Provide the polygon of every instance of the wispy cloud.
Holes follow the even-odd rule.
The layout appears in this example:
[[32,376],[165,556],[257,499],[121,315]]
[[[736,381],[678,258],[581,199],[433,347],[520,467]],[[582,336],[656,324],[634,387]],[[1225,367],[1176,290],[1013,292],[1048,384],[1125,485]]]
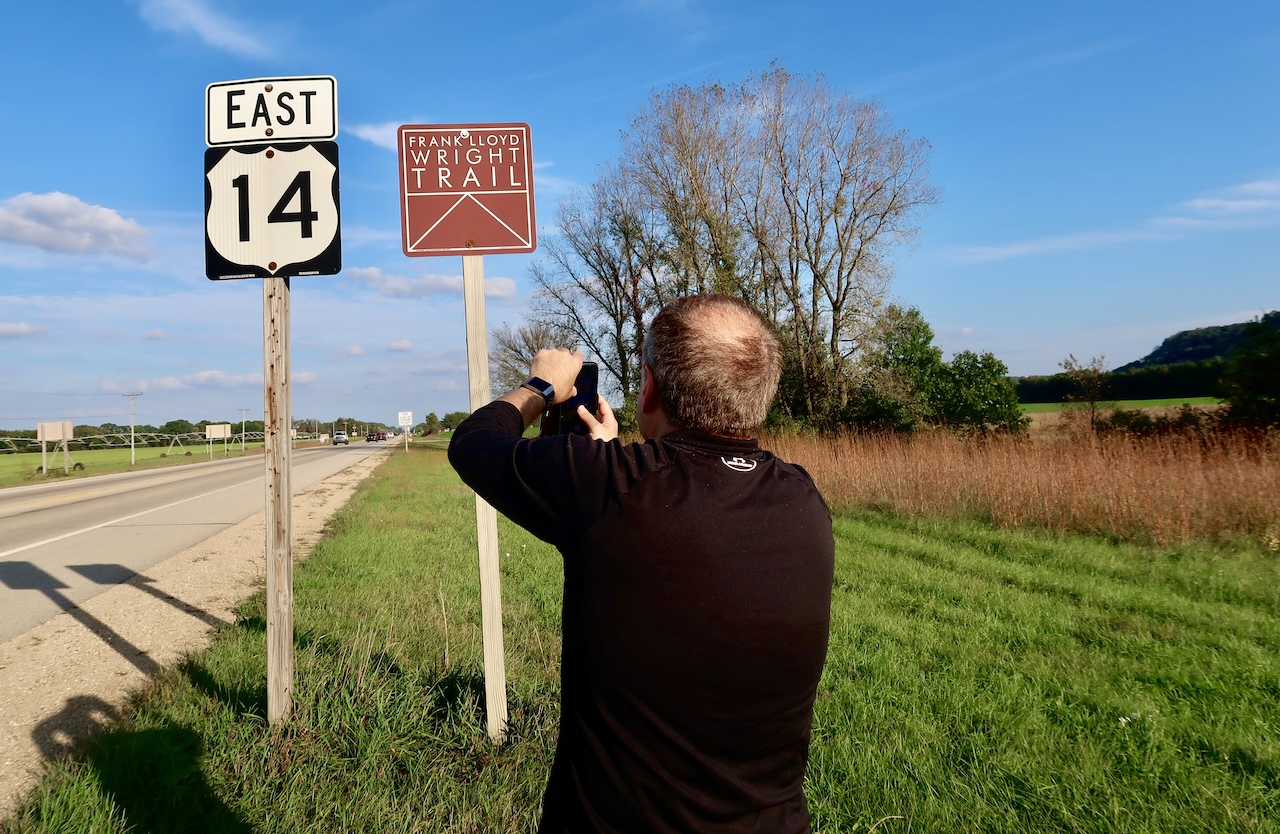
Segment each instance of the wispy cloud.
[[152,255],[149,232],[132,219],[122,218],[115,210],[86,203],[74,196],[60,192],[37,194],[25,192],[0,203],[0,239],[48,251],[81,255],[115,255],[138,261],[147,261]]
[[25,336],[36,335],[45,332],[44,328],[30,325],[24,322],[8,323],[0,322],[0,338],[16,338]]
[[1042,42],[1018,41],[927,64],[895,71],[856,85],[859,94],[879,96],[894,92],[905,100],[897,109],[910,109],[933,103],[967,98],[996,91],[1044,76],[1049,73],[1092,61],[1111,53],[1123,50],[1136,43],[1137,39],[1117,39],[1046,50]]
[[395,352],[407,352],[412,350],[412,342],[406,339],[404,340],[400,340],[389,344],[387,350]]
[[545,162],[535,162],[533,166],[534,172],[534,186],[536,190],[545,194],[550,197],[558,197],[566,195],[579,187],[574,180],[548,173],[548,170],[554,166],[555,162],[547,161]]
[[145,338],[149,340],[163,340],[167,338],[167,334],[162,328],[155,328],[145,334]]
[[358,356],[362,356],[366,354],[366,350],[360,345],[356,344],[349,346],[343,351],[345,355],[354,357]]
[[[263,377],[262,373],[233,374],[220,370],[204,370],[181,376],[165,376],[149,380],[133,381],[123,384],[113,380],[103,380],[100,386],[102,390],[112,392],[129,390],[150,391],[184,391],[196,389],[223,389],[263,385]],[[298,379],[296,374],[293,379]]]
[[1001,244],[957,247],[951,251],[952,260],[964,263],[981,263],[1072,251],[1083,251],[1130,243],[1181,239],[1193,233],[1276,225],[1280,225],[1280,196],[1273,200],[1265,195],[1280,194],[1280,179],[1250,182],[1222,189],[1215,193],[1183,201],[1175,205],[1168,213],[1150,218],[1140,225],[1129,229],[1091,231],[1047,236]]
[[[374,288],[381,296],[392,298],[413,298],[447,294],[463,294],[463,279],[461,275],[448,275],[428,274],[415,278],[388,274],[376,267],[356,267],[343,270],[343,276]],[[516,285],[513,279],[502,277],[485,278],[485,296],[489,298],[509,298],[515,294]]]
[[232,19],[212,9],[202,0],[136,0],[143,20],[155,30],[193,34],[209,45],[244,57],[259,58],[266,57],[277,53],[266,42],[251,31],[249,25]]
[[393,121],[376,124],[366,124],[346,125],[342,127],[342,131],[380,147],[393,151],[397,151],[397,130],[402,123]]

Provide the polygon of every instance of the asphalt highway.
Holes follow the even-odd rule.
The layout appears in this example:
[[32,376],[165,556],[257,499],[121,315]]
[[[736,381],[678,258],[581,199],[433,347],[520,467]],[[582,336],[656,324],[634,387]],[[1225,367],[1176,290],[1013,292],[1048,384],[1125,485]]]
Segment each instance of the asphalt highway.
[[[264,461],[255,456],[121,474],[52,482],[46,484],[0,489],[0,642],[4,642],[217,533],[265,510]],[[295,494],[373,453],[388,448],[390,442],[295,450],[292,454],[291,488]]]

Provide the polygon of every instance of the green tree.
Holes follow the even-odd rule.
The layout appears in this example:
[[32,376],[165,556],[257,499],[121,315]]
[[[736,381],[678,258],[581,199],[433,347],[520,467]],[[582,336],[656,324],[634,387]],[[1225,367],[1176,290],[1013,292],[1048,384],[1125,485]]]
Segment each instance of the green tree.
[[160,432],[168,434],[186,434],[195,431],[195,427],[190,421],[178,419],[180,420],[171,420],[160,427]]
[[459,411],[446,413],[440,420],[442,428],[448,430],[456,429],[460,423],[469,416],[469,412]]
[[441,421],[434,412],[429,412],[426,417],[422,425],[422,432],[424,436],[429,436],[437,434],[441,431]]
[[1250,323],[1239,345],[1228,360],[1222,386],[1228,403],[1228,420],[1237,424],[1262,428],[1280,425],[1280,312],[1273,311],[1261,319]]
[[1072,354],[1060,364],[1071,383],[1072,389],[1065,401],[1074,405],[1075,410],[1081,412],[1087,417],[1089,431],[1096,432],[1104,411],[1110,408],[1114,409],[1116,403],[1107,401],[1110,394],[1110,375],[1105,366],[1105,357],[1101,355],[1093,357],[1088,363],[1081,362]]
[[1021,412],[1014,383],[1009,377],[1006,365],[989,352],[978,354],[971,351],[960,351],[946,366],[940,378],[937,417],[946,425],[954,429],[973,431],[997,430],[1018,433],[1025,430],[1030,421]]
[[940,385],[946,372],[941,349],[932,344],[934,333],[917,309],[890,305],[886,310],[875,338],[875,345],[865,358],[860,388],[854,396],[846,420],[868,429],[911,432],[935,421]]

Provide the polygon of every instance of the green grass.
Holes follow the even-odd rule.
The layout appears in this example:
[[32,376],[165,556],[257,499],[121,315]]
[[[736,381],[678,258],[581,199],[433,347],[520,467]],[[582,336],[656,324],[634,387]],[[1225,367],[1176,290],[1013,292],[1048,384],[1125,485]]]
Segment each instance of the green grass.
[[[912,520],[870,513],[838,515],[831,647],[818,698],[807,790],[817,832],[1280,832],[1280,560],[1257,551],[1122,547],[1088,538],[996,531],[976,523]],[[442,832],[532,831],[555,740],[561,571],[555,551],[499,519],[511,736],[497,749],[484,736],[482,660],[472,497],[447,467],[442,450],[415,443],[410,454],[391,457],[330,524],[327,537],[294,576],[297,673],[294,716],[280,728],[266,725],[264,609],[261,599],[250,600],[209,651],[191,655],[136,700],[133,719],[110,729],[73,761],[57,765],[3,831]]]
[[[1106,407],[1116,407],[1126,409],[1164,408],[1175,408],[1185,405],[1213,405],[1220,404],[1222,400],[1215,397],[1193,397],[1189,398],[1176,398],[1110,401],[1106,402]],[[1021,403],[1020,408],[1024,414],[1054,412],[1060,411],[1071,405],[1066,403]]]

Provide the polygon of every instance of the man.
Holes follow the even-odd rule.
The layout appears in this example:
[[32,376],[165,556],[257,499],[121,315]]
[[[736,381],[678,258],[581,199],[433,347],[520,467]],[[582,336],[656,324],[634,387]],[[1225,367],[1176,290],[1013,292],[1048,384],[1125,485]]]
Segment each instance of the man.
[[540,832],[807,832],[810,819],[802,790],[815,694],[827,648],[834,549],[830,513],[806,472],[761,449],[754,437],[775,394],[782,366],[781,347],[768,321],[740,300],[711,295],[681,298],[656,315],[645,338],[637,421],[645,443],[623,445],[612,410],[601,396],[596,416],[578,408],[591,436],[520,437],[548,405],[569,399],[583,357],[577,352],[547,349],[534,356],[531,381],[473,413],[453,434],[448,457],[465,482],[503,514],[560,550],[564,559],[561,723],[555,757],[544,798]]

